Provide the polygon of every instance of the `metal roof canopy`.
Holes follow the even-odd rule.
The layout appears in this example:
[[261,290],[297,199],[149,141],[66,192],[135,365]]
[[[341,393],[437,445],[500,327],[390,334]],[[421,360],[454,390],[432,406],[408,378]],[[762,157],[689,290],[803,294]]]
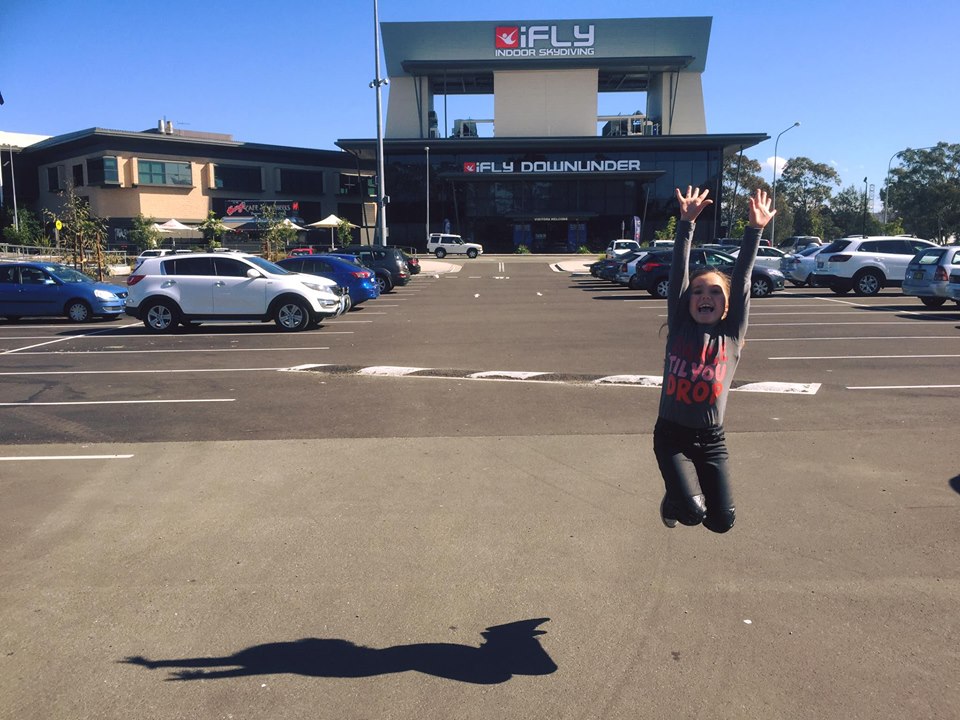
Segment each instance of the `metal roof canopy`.
[[598,92],[624,92],[647,91],[652,73],[677,72],[688,68],[695,59],[691,56],[670,56],[666,57],[566,58],[501,60],[496,62],[484,60],[435,61],[429,60],[406,60],[401,63],[404,72],[415,77],[426,77],[434,94],[456,95],[479,94],[492,94],[494,90],[494,72],[502,70],[572,69],[593,68],[598,69]]

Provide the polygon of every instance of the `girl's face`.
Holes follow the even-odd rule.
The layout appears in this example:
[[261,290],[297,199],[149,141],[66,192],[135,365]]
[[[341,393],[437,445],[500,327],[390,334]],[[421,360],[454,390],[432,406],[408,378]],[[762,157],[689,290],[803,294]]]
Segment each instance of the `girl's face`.
[[696,277],[690,284],[690,314],[696,322],[702,324],[715,324],[726,316],[728,308],[728,299],[726,291],[721,279],[717,273],[711,272]]

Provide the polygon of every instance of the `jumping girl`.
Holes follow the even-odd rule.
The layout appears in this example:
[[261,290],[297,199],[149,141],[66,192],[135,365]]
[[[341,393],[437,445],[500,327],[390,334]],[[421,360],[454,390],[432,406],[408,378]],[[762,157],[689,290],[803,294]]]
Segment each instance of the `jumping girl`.
[[[666,326],[668,330],[659,414],[654,431],[654,450],[666,489],[660,508],[662,522],[671,529],[679,522],[692,527],[701,523],[712,532],[723,533],[731,529],[735,521],[735,510],[727,473],[728,454],[722,425],[727,398],[744,343],[749,309],[751,275],[762,231],[774,214],[766,192],[758,190],[749,200],[749,221],[731,278],[709,265],[689,271],[689,259],[696,218],[713,201],[706,198],[710,191],[687,187],[686,196],[675,190],[681,209],[670,274]],[[697,477],[691,478],[684,472],[683,457],[693,462]]]

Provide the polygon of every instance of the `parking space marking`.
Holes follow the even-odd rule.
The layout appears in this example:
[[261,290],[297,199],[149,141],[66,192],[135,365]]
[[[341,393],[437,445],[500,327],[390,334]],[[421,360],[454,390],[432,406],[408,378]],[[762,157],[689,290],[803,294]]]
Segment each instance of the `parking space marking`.
[[902,325],[917,324],[929,326],[930,321],[910,320],[902,320],[900,321],[864,321],[842,322],[831,322],[827,323],[821,322],[778,323],[750,323],[750,328],[759,327],[777,327],[800,326],[819,326],[824,327],[833,326],[856,325]]
[[255,368],[207,368],[193,369],[125,370],[96,370],[76,371],[52,370],[8,372],[0,372],[0,376],[50,376],[73,375],[112,375],[135,374],[178,374],[201,373],[226,373],[249,372],[264,372],[281,371],[291,369],[282,367],[259,367]]
[[35,401],[13,402],[0,402],[0,407],[67,406],[108,405],[158,404],[199,403],[211,403],[234,402],[236,398],[213,398],[209,399],[170,399],[136,400],[90,401],[39,402]]
[[851,360],[874,359],[921,359],[944,358],[958,358],[960,355],[956,354],[918,354],[916,355],[847,355],[825,356],[795,356],[769,357],[768,360]]
[[876,390],[899,389],[955,389],[960,388],[960,385],[954,384],[946,384],[942,385],[898,385],[876,386],[847,386],[846,389],[851,390]]
[[132,454],[124,454],[120,455],[68,455],[58,456],[54,455],[48,456],[0,456],[0,461],[64,461],[87,460],[129,459],[135,456]]
[[224,348],[192,349],[159,349],[137,350],[90,350],[34,352],[21,352],[20,355],[56,356],[75,355],[120,354],[146,354],[169,353],[234,352],[276,352],[299,351],[331,350],[329,346],[323,347],[299,347],[289,348],[285,347],[265,348]]
[[909,339],[913,340],[930,339],[941,340],[945,339],[960,340],[960,336],[952,335],[954,336],[943,335],[941,336],[864,336],[834,337],[805,337],[783,338],[753,338],[749,340],[750,343],[761,342],[796,342],[819,341],[847,341],[854,340],[858,341],[867,340],[902,340]]
[[[86,333],[81,333],[77,335],[54,339],[47,342],[35,344],[30,346],[8,350],[0,351],[0,354],[10,354],[14,353],[31,354],[22,351],[75,339],[79,337],[87,337],[99,335],[113,331],[118,328],[109,328],[107,329],[94,331]],[[131,324],[123,327],[133,327],[135,324]]]

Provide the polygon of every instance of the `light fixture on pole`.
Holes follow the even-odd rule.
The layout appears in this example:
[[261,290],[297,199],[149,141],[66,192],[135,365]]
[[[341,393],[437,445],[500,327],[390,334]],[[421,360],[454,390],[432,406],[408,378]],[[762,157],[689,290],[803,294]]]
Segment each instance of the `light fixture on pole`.
[[425,219],[426,241],[429,241],[430,231],[429,224],[430,226],[430,150],[429,146],[425,146],[426,158],[426,214]]
[[863,181],[864,181],[865,187],[864,186],[863,205],[862,235],[866,236],[867,205],[868,179],[866,176]]
[[377,139],[377,206],[378,240],[380,245],[386,245],[386,206],[388,199],[385,193],[384,170],[383,130],[382,125],[382,99],[381,90],[382,86],[388,84],[388,80],[380,77],[380,41],[379,34],[378,1],[374,0],[375,61],[375,78],[368,86],[376,89]]
[[[776,211],[776,187],[777,165],[778,155],[777,157],[779,139],[786,132],[800,125],[800,121],[796,121],[795,123],[778,134],[775,143],[773,175],[772,192],[772,209]],[[771,220],[771,245],[775,245],[775,232],[776,214],[774,214]]]
[[[911,150],[911,148],[907,148],[896,152],[889,158],[888,167],[885,179],[885,186],[886,192],[884,196],[884,201],[883,222],[885,226],[887,222],[887,214],[888,206],[890,206],[890,182],[889,182],[891,167],[893,159]],[[916,152],[927,150],[932,150],[937,148],[937,146],[931,146],[913,150]]]

